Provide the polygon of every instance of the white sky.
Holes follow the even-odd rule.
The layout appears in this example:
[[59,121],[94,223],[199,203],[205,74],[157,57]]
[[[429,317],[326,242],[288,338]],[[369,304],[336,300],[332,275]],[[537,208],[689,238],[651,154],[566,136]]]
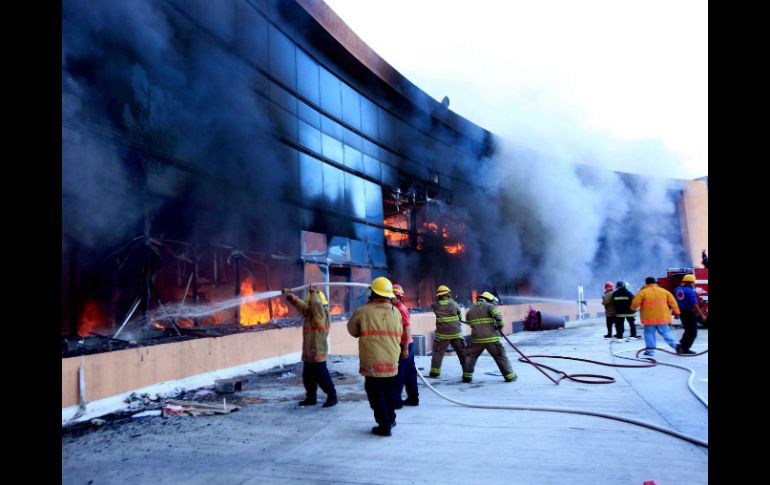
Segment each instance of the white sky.
[[324,0],[373,50],[434,99],[450,98],[450,109],[495,133],[532,148],[547,150],[558,144],[560,153],[580,153],[581,160],[617,170],[683,178],[697,178],[708,174],[708,9],[706,0],[605,0]]

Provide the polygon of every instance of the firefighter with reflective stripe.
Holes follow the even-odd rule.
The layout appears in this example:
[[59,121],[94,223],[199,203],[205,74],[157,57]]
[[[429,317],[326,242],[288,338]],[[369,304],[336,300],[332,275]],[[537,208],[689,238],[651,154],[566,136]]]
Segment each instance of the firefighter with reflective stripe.
[[613,304],[615,311],[615,323],[616,333],[615,337],[618,339],[623,339],[624,324],[627,319],[630,333],[630,338],[642,338],[637,335],[635,323],[635,311],[631,310],[631,303],[635,295],[629,291],[625,282],[619,280],[616,284],[616,289],[612,295]]
[[631,311],[640,310],[640,318],[644,328],[644,337],[646,346],[645,355],[654,355],[654,350],[656,346],[656,332],[661,334],[668,345],[677,351],[677,343],[672,336],[670,328],[672,321],[671,314],[674,313],[675,318],[679,317],[680,311],[676,300],[672,294],[658,285],[654,277],[647,277],[645,281],[646,285],[634,296],[630,307]]
[[372,433],[381,436],[390,436],[392,427],[396,425],[396,403],[395,396],[398,383],[398,366],[399,358],[403,351],[402,341],[403,327],[401,314],[390,300],[395,297],[391,281],[383,277],[374,278],[370,286],[369,301],[353,312],[347,324],[348,332],[354,337],[358,338],[360,367],[360,373],[365,376],[365,391],[378,426],[372,428]]
[[290,289],[284,288],[283,293],[291,304],[295,306],[304,319],[303,326],[303,347],[302,351],[303,371],[303,382],[306,392],[306,398],[298,404],[302,406],[313,405],[317,404],[317,390],[319,386],[328,397],[322,407],[330,407],[337,404],[337,393],[326,364],[328,348],[328,338],[330,327],[330,315],[328,309],[328,302],[324,293],[310,286],[304,301],[293,294]]
[[607,334],[603,338],[612,338],[612,329],[615,322],[615,308],[612,300],[614,284],[608,281],[604,285],[604,293],[602,297],[602,303],[605,308],[605,314],[607,330]]
[[702,320],[705,320],[704,316],[698,305],[698,297],[693,287],[696,280],[694,274],[687,274],[682,278],[681,285],[674,290],[674,295],[681,312],[680,317],[684,332],[678,344],[677,353],[688,354],[695,354],[690,348],[694,342],[697,336],[697,327],[696,312]]
[[431,366],[429,377],[436,378],[440,376],[442,361],[450,342],[453,347],[463,369],[465,360],[464,356],[466,345],[460,322],[462,312],[458,304],[451,298],[450,289],[444,285],[440,285],[436,291],[437,301],[431,304],[432,309],[436,317],[436,329],[432,352]]
[[517,379],[504,348],[500,342],[500,338],[497,330],[503,328],[504,322],[501,311],[494,305],[496,297],[487,291],[478,296],[475,306],[466,313],[465,323],[471,326],[471,342],[465,352],[465,363],[462,382],[471,383],[477,359],[484,350],[488,351],[495,361],[506,382],[511,382]]

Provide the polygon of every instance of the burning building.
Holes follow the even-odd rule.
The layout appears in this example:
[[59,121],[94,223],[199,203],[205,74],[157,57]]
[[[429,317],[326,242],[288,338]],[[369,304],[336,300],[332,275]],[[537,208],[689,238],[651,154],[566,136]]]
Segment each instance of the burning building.
[[[150,321],[159,308],[175,303],[202,304],[306,282],[367,281],[384,274],[400,280],[417,304],[428,304],[432,286],[450,276],[419,255],[455,257],[463,251],[462,230],[452,220],[430,222],[430,207],[451,203],[453,190],[463,190],[461,167],[482,163],[494,150],[490,133],[451,113],[413,86],[356,39],[339,39],[350,31],[330,25],[338,20],[323,2],[228,0],[217,2],[182,0],[98,4],[69,0],[63,3],[62,168],[63,333],[87,335],[101,331],[112,334],[126,319],[144,314]],[[233,307],[200,319],[177,322],[180,327],[232,323],[252,326],[293,313],[277,298]],[[346,313],[361,299],[363,292],[334,286],[332,314]],[[422,277],[395,272],[391,260],[415,253]]]
[[[373,52],[320,0],[174,0],[91,3],[83,0],[65,0],[62,5],[62,334],[74,336],[112,335],[130,320],[143,316],[143,331],[219,326],[258,327],[274,319],[296,317],[295,310],[276,297],[250,303],[249,295],[310,282],[368,282],[376,276],[388,276],[405,288],[409,307],[428,307],[436,285],[447,284],[464,300],[482,286],[511,294],[530,281],[543,241],[522,240],[522,233],[539,234],[537,224],[514,227],[518,235],[500,237],[493,229],[502,227],[505,213],[479,215],[481,202],[502,191],[482,173],[493,173],[498,144],[492,134],[452,112],[422,92]],[[346,314],[366,297],[360,288],[329,287],[332,314]],[[170,305],[208,305],[239,298],[244,301],[201,316],[170,317]],[[505,258],[495,247],[511,251]]]

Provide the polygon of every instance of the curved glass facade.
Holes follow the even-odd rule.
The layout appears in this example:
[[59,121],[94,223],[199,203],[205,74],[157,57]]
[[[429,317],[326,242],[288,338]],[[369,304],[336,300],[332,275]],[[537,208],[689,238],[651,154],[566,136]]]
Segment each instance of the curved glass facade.
[[[455,190],[463,190],[464,167],[472,167],[493,150],[487,133],[477,127],[471,137],[419,108],[396,89],[376,77],[338,43],[298,3],[249,0],[171,0],[123,6],[126,26],[136,17],[142,24],[125,35],[118,25],[106,26],[77,14],[86,4],[73,0],[63,3],[63,176],[63,197],[88,205],[91,201],[76,184],[67,184],[67,172],[78,170],[85,139],[99,140],[115,152],[116,171],[132,174],[124,180],[127,210],[136,216],[110,239],[91,243],[73,222],[77,211],[63,204],[63,332],[83,333],[85,307],[99,306],[100,327],[118,326],[137,297],[145,303],[139,309],[149,316],[160,302],[174,302],[186,297],[197,302],[215,302],[228,296],[318,281],[368,281],[379,275],[397,276],[414,299],[413,307],[430,298],[433,270],[423,264],[421,281],[411,275],[394,275],[392,261],[433,246],[451,254],[444,246],[461,247],[461,228],[432,223],[424,210],[430,200],[450,204]],[[96,255],[121,247],[134,272],[117,277],[118,269],[96,265]],[[256,323],[294,314],[274,299]],[[168,117],[153,125],[153,107],[142,93],[154,90]],[[332,313],[348,312],[363,292],[346,292]],[[194,326],[238,320],[239,310],[203,321],[183,322]],[[144,254],[129,242],[138,240],[155,241],[155,256]],[[81,46],[89,35],[98,41],[95,50]],[[143,73],[144,91],[136,87],[136,72]],[[77,98],[79,109],[67,110],[69,98]],[[134,137],[126,120],[143,129]],[[164,50],[153,63],[153,49]],[[88,116],[83,115],[82,106],[90,106]]]

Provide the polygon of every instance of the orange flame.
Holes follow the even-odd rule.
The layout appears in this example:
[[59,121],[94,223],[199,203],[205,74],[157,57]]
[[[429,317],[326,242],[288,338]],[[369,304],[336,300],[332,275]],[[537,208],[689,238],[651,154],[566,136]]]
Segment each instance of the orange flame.
[[[270,319],[269,307],[266,301],[252,301],[248,302],[242,301],[240,308],[240,324],[246,326],[252,326],[268,322]],[[244,300],[254,294],[250,278],[245,278],[240,285],[240,293]]]
[[407,243],[410,235],[404,233],[392,231],[385,229],[384,232],[384,236],[388,245],[401,247]]
[[474,303],[477,299],[477,297],[478,293],[476,289],[473,289],[472,292],[472,300]]
[[431,232],[438,233],[438,225],[435,223],[431,222],[427,222],[423,224],[423,226],[431,231]]
[[288,306],[283,303],[279,298],[273,298],[272,301],[273,318],[280,318],[288,316],[289,310]]
[[[384,234],[387,244],[391,246],[403,247],[409,241],[409,235],[405,233],[393,231],[385,229]],[[409,228],[409,222],[407,217],[403,214],[395,214],[384,217],[384,223],[385,225],[408,230]]]
[[444,245],[444,248],[447,253],[452,254],[463,253],[464,251],[464,245],[461,243],[458,243],[454,244],[448,244]]
[[337,304],[333,305],[329,305],[329,313],[333,315],[337,315],[345,313],[344,312],[344,306],[342,305]]
[[109,327],[110,320],[107,314],[99,304],[90,301],[85,304],[83,312],[81,316],[78,328],[78,335],[82,337],[90,336],[90,333],[100,327]]

